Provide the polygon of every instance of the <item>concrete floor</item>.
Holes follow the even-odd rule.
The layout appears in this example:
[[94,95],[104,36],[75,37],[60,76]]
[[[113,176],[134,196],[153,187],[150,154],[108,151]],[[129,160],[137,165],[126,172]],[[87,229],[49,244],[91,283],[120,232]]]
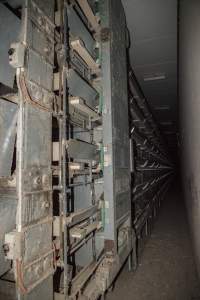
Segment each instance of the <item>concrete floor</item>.
[[152,232],[152,236],[147,241],[136,272],[132,273],[125,269],[121,272],[115,285],[114,291],[107,295],[106,300],[166,300],[200,300],[200,285],[197,279],[196,270],[191,245],[187,220],[186,213],[181,194],[178,190],[173,189],[169,191],[162,205],[161,210]]

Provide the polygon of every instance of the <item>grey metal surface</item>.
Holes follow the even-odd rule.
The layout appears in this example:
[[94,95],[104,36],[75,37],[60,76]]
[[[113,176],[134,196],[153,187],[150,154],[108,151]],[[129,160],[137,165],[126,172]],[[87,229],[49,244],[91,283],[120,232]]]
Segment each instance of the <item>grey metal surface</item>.
[[26,106],[25,116],[24,120],[26,129],[27,129],[25,143],[24,148],[25,146],[25,168],[32,167],[43,167],[48,166],[49,162],[51,159],[50,145],[51,135],[51,118],[50,120],[51,114],[48,112],[46,112],[30,105]]
[[50,276],[47,278],[40,284],[39,285],[37,289],[33,289],[30,293],[30,294],[25,296],[24,299],[24,300],[47,299],[52,299],[53,295],[53,291],[52,276]]
[[18,40],[18,36],[20,31],[20,20],[12,13],[4,5],[0,3],[0,34],[1,38],[0,49],[0,69],[4,71],[0,73],[0,83],[2,83],[7,86],[13,88],[15,74],[15,70],[9,65],[8,51],[12,42],[16,42]]
[[0,99],[0,129],[1,127],[0,134],[0,146],[1,144],[0,151],[0,177],[12,176],[11,175],[11,170],[13,159],[14,152],[14,148],[16,136],[16,129],[18,113],[18,108],[16,104]]
[[24,1],[25,0],[9,0],[7,1],[10,6],[14,8],[17,8],[23,5]]
[[[22,249],[20,256],[13,260],[16,265],[15,277],[19,284],[17,287],[17,295],[19,300],[35,300],[41,297],[48,300],[53,299],[53,275],[54,271],[53,262],[52,227],[52,176],[51,171],[52,125],[53,73],[54,41],[54,27],[53,23],[54,7],[54,1],[50,0],[46,1],[30,1],[26,2],[22,15],[21,42],[28,46],[25,52],[25,63],[24,67],[17,70],[17,80],[19,92],[19,108],[17,134],[17,192],[18,200],[17,215],[16,219],[17,223],[16,229],[18,234]],[[46,47],[45,54],[43,48]]]
[[95,107],[97,104],[97,99],[96,99],[98,95],[97,91],[88,83],[80,77],[76,71],[72,69],[71,68],[68,72],[67,76],[68,82],[69,91],[70,95],[78,97],[80,97],[85,100],[86,104],[92,108],[96,108]]
[[72,6],[68,6],[68,20],[69,24],[70,34],[72,37],[73,38],[79,38],[84,42],[85,46],[92,56],[94,53],[95,45],[95,41],[90,33],[86,28],[84,24],[79,17]]
[[111,241],[116,251],[117,243],[117,222],[126,216],[130,211],[131,202],[130,197],[130,172],[129,155],[128,117],[128,106],[127,85],[126,50],[125,17],[121,1],[103,1],[102,6],[102,12],[103,28],[109,28],[110,31],[107,38],[102,45],[102,61],[103,83],[103,96],[104,100],[103,119],[104,160],[104,196],[106,205],[105,217],[106,221],[105,230],[105,239]]
[[10,261],[5,259],[5,254],[3,250],[4,240],[5,234],[15,229],[16,223],[16,215],[17,203],[17,199],[8,195],[2,195],[1,193],[0,198],[0,276],[4,274],[6,272],[11,268],[11,263]]
[[88,143],[83,141],[70,139],[67,143],[67,149],[69,157],[72,158],[79,160],[95,160],[97,155],[97,146]]
[[[40,85],[44,88],[50,91],[52,88],[52,75],[50,76],[46,76],[50,73],[51,74],[52,67],[44,62],[44,60],[39,56],[30,50],[29,49],[30,53],[29,65],[28,74],[28,79]],[[38,71],[41,75],[41,77],[38,77]]]
[[48,18],[52,23],[53,25],[54,21],[54,0],[36,0],[34,1],[40,9],[43,15],[47,16]]
[[184,0],[180,2],[180,51],[179,72],[180,76],[179,80],[180,106],[180,115],[181,119],[180,130],[180,151],[182,155],[182,165],[183,187],[185,192],[185,196],[190,223],[193,242],[196,258],[196,262],[199,275],[200,277],[200,238],[199,234],[200,222],[200,196],[199,192],[200,172],[200,137],[199,139],[200,125],[199,119],[200,111],[200,87],[199,83],[200,69],[200,45],[199,41],[200,27],[200,20],[199,16],[200,6],[200,2],[195,0]]

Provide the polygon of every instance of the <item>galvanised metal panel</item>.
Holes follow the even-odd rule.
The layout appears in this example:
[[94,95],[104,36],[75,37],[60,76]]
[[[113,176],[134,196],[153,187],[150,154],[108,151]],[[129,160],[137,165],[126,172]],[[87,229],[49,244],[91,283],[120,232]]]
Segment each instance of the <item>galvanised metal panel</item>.
[[0,48],[0,69],[4,71],[0,73],[0,82],[7,86],[13,88],[14,78],[15,74],[15,70],[9,65],[8,51],[12,42],[16,42],[18,40],[18,36],[20,31],[20,20],[12,13],[2,4],[0,4],[0,35],[1,39]]
[[69,94],[73,96],[79,97],[85,100],[86,104],[92,108],[95,108],[96,104],[97,106],[97,101],[98,93],[92,86],[79,76],[77,72],[75,70],[71,69],[70,69],[67,74],[68,86],[69,90]]
[[1,191],[0,200],[0,276],[2,275],[10,269],[10,261],[6,260],[5,258],[5,254],[3,250],[3,249],[5,234],[15,229],[16,221],[16,217],[17,201],[16,197],[8,195],[3,195]]
[[24,119],[26,130],[27,128],[25,143],[24,141],[25,153],[25,168],[32,167],[46,167],[51,168],[49,165],[49,161],[51,161],[51,152],[50,150],[51,146],[49,141],[51,141],[51,116],[50,112],[44,111],[30,105],[27,105],[26,107]]
[[35,3],[43,13],[43,14],[47,16],[50,21],[54,23],[54,0],[34,0]]
[[76,12],[72,6],[68,6],[67,13],[68,11],[68,21],[70,30],[70,34],[72,37],[73,38],[79,38],[84,42],[85,46],[92,56],[94,52],[94,49],[95,41],[90,33],[85,26]]
[[[53,276],[54,270],[52,236],[52,192],[51,155],[52,143],[51,137],[52,131],[52,122],[53,74],[53,65],[52,65],[54,53],[54,27],[53,23],[54,1],[50,0],[42,1],[38,1],[26,0],[23,9],[22,19],[21,42],[27,46],[25,53],[25,61],[24,68],[17,68],[17,80],[19,91],[19,106],[17,136],[17,188],[18,202],[16,224],[16,228],[17,234],[22,251],[14,259],[16,281],[18,282],[17,291],[18,300],[36,300],[40,298],[49,300],[53,299]],[[44,51],[49,52],[49,56],[45,55],[43,51],[43,45],[51,46]]]
[[127,82],[126,51],[126,26],[124,10],[120,0],[101,1],[101,11],[103,23],[102,36],[103,41],[102,46],[103,97],[104,99],[103,118],[104,140],[104,194],[106,205],[105,220],[106,218],[105,233],[105,239],[108,240],[109,248],[117,248],[117,227],[120,223],[120,221],[130,219],[131,204],[130,193],[130,165],[129,161],[130,157],[129,140],[128,109]]
[[52,299],[53,295],[53,289],[52,280],[51,276],[50,276],[41,283],[39,284],[37,288],[33,289],[29,294],[24,296],[24,300],[33,300],[38,299],[36,300],[43,299]]
[[0,129],[1,127],[0,134],[0,146],[1,144],[0,151],[0,177],[11,176],[12,159],[13,159],[14,148],[16,135],[16,129],[18,112],[18,108],[16,104],[0,99]]

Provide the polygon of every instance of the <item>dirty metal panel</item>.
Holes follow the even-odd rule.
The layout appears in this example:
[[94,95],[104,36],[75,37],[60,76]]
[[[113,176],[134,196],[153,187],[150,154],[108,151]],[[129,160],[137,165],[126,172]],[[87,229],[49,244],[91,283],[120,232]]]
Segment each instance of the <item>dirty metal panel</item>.
[[[111,88],[111,62],[110,49],[111,45],[108,36],[103,41],[101,46],[102,56],[102,74],[103,96],[103,133],[104,155],[104,186],[105,212],[105,224],[104,233],[105,239],[114,241],[116,238],[116,232],[114,228],[114,224],[115,212],[113,208],[114,204],[114,182],[113,178],[114,174],[113,165],[113,158],[112,135],[112,125],[111,108],[112,106],[111,101],[112,97]],[[109,27],[110,25],[110,13],[109,1],[102,1],[100,8],[102,23],[102,27],[103,27],[102,31],[110,33]]]
[[11,170],[13,157],[15,141],[16,137],[16,130],[18,111],[18,107],[16,104],[0,99],[0,129],[1,127],[0,134],[0,146],[1,144],[0,153],[0,177],[12,176],[11,175]]
[[68,154],[70,158],[74,158],[78,160],[94,160],[96,159],[97,151],[97,146],[83,141],[70,139],[67,143],[67,148]]
[[4,238],[6,233],[8,233],[14,229],[16,225],[16,217],[17,201],[16,197],[9,197],[9,195],[1,195],[0,198],[0,276],[10,269],[10,261],[6,260],[5,258],[5,254],[3,250]]
[[54,46],[52,42],[53,42],[54,32],[54,25],[52,22],[49,18],[45,18],[40,6],[36,5],[35,2],[30,1],[28,7],[28,12],[30,16],[28,20],[27,27],[29,33],[27,37],[27,43],[30,48],[34,51],[38,52],[39,54],[45,58],[45,60],[52,64],[54,63]]
[[[50,276],[44,280],[38,285],[37,289],[33,289],[28,295],[25,295],[23,300],[31,300],[48,299],[52,299],[53,292],[52,277],[53,276]],[[49,298],[46,296],[51,295]]]
[[[25,122],[26,134],[24,148],[25,146],[25,168],[37,166],[38,167],[44,167],[46,166],[50,168],[49,163],[51,159],[51,150],[50,152],[51,146],[50,142],[51,140],[51,114],[40,109],[27,104],[26,106],[24,122]],[[40,155],[37,154],[40,153]]]
[[38,255],[42,255],[44,253],[48,252],[48,251],[51,247],[52,243],[51,230],[51,225],[50,221],[48,222],[42,223],[38,225],[34,226],[35,225],[31,226],[28,230],[25,230],[24,235],[25,247],[24,260],[25,264],[30,262],[38,257]]
[[[53,93],[52,89],[53,85],[53,67],[54,39],[54,30],[53,19],[54,1],[50,0],[46,1],[30,1],[27,2],[23,12],[21,42],[27,46],[25,53],[25,63],[24,68],[19,68],[17,74],[20,100],[19,103],[19,113],[17,139],[17,189],[19,198],[17,212],[17,235],[21,249],[15,262],[16,266],[16,279],[19,284],[17,287],[18,300],[35,300],[41,298],[50,300],[53,299],[53,276],[54,270],[52,236],[52,176],[51,172],[52,142],[51,138],[52,128],[52,103]],[[44,54],[49,51],[49,56]]]
[[50,196],[48,191],[44,191],[44,192],[33,194],[28,194],[24,196],[24,205],[22,213],[22,222],[23,226],[24,226],[30,223],[35,222],[43,218],[49,217],[48,216],[52,210],[51,196]]
[[15,71],[9,64],[8,51],[12,42],[16,42],[18,40],[18,36],[20,31],[20,20],[12,13],[4,5],[0,3],[0,34],[1,38],[0,49],[0,82],[7,86],[11,88],[13,88],[14,79],[15,75]]
[[81,78],[75,70],[71,69],[70,69],[68,73],[68,83],[69,91],[70,95],[74,96],[79,97],[85,100],[86,104],[92,108],[95,108],[97,101],[98,94],[96,90],[83,79]]
[[101,10],[103,25],[102,35],[103,41],[102,47],[103,81],[104,113],[103,117],[104,137],[104,174],[105,178],[104,187],[104,192],[107,209],[105,215],[106,221],[105,234],[105,238],[110,241],[108,244],[112,245],[111,240],[116,242],[117,236],[117,222],[121,219],[126,218],[126,215],[130,213],[130,207],[131,203],[130,196],[130,165],[129,160],[130,156],[129,141],[128,107],[127,88],[127,84],[126,49],[126,27],[124,11],[120,0],[102,1]]
[[[130,155],[129,150],[129,139],[128,109],[127,80],[127,71],[126,67],[127,63],[126,58],[126,27],[125,16],[121,1],[111,1],[111,23],[110,25],[112,29],[111,48],[111,63],[112,73],[111,77],[112,91],[113,119],[113,152],[114,179],[116,203],[116,218],[121,217],[127,213],[130,209],[130,166],[129,159]],[[118,180],[120,184],[121,189],[117,192]],[[121,208],[121,204],[122,200],[124,209],[122,215]]]
[[115,181],[115,190],[117,207],[116,212],[116,218],[117,222],[119,220],[129,212],[129,207],[130,203],[128,201],[130,198],[130,185],[129,170],[125,168],[118,168],[116,171],[115,176],[116,174]]
[[50,21],[54,23],[54,0],[34,0],[33,2],[37,5],[38,9],[43,13],[43,15],[47,16]]
[[[53,75],[51,75],[51,73],[52,67],[43,60],[42,57],[39,56],[32,51],[30,50],[29,49],[30,55],[28,63],[29,64],[28,75],[28,79],[33,82],[50,91],[52,88],[52,81]],[[38,73],[42,75],[38,76]],[[50,73],[50,77],[49,75]]]
[[79,38],[84,42],[85,46],[90,53],[92,55],[94,52],[94,46],[95,42],[92,36],[86,28],[84,24],[81,20],[80,18],[75,11],[71,6],[68,6],[68,19],[70,31],[71,36],[75,38]]

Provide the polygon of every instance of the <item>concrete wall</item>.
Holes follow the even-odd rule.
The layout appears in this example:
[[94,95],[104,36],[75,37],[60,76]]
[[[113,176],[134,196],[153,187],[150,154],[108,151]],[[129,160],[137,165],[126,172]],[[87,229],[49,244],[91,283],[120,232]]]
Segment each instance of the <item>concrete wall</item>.
[[180,43],[179,47],[180,51],[179,72],[179,89],[180,95],[179,99],[180,109],[180,124],[181,130],[180,139],[182,155],[182,165],[183,183],[192,235],[199,275],[200,277],[200,0],[182,0],[180,3]]

